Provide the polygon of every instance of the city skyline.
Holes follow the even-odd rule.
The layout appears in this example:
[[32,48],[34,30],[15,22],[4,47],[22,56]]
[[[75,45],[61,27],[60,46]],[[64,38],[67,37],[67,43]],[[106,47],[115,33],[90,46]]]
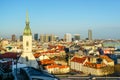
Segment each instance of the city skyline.
[[38,0],[34,1],[30,0],[31,1],[25,0],[27,1],[21,0],[22,1],[15,0],[9,1],[1,0],[0,6],[1,4],[0,11],[1,9],[0,18],[0,28],[1,26],[0,33],[0,37],[8,37],[10,38],[12,34],[18,35],[19,36],[23,34],[23,30],[25,26],[25,15],[27,9],[29,13],[30,26],[33,33],[32,34],[36,33],[41,34],[54,34],[63,38],[64,34],[67,33],[76,34],[80,34],[82,38],[87,38],[88,36],[88,29],[91,29],[93,33],[93,39],[119,39],[119,33],[120,35],[119,28],[120,30],[120,25],[119,20],[120,22],[120,15],[119,17],[120,11],[119,12],[120,7],[119,5],[120,1],[118,0],[102,0],[98,1],[94,0],[87,1],[89,0],[74,0],[76,1],[70,0],[57,0],[59,1],[51,0],[44,0],[46,1]]

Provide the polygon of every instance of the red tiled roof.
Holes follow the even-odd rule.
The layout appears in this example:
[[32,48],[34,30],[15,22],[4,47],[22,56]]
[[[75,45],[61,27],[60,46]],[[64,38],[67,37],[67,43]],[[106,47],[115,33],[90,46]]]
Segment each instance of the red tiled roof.
[[49,50],[47,51],[45,52],[47,53],[55,53],[55,50]]
[[18,54],[20,57],[20,54],[12,52],[6,52],[8,53],[0,54],[0,58],[11,58],[16,59]]
[[97,69],[107,66],[103,63],[99,64],[95,63],[86,62],[84,65],[85,66],[93,68],[97,68]]
[[35,53],[34,56],[36,58],[40,57],[41,54],[39,53]]
[[112,62],[113,60],[109,58],[109,57],[105,55],[101,55],[100,57],[104,59],[108,62]]
[[51,45],[47,45],[51,48],[56,48],[56,46]]
[[47,69],[54,68],[59,68],[60,69],[67,68],[69,67],[65,65],[61,65],[53,64],[55,65],[50,65],[46,66]]
[[71,61],[75,62],[82,63],[86,60],[87,57],[81,57],[83,58],[78,57],[74,57]]
[[54,64],[54,60],[46,59],[39,61],[42,65],[50,64]]
[[68,68],[68,66],[64,65],[58,67],[61,69],[62,68]]
[[59,65],[55,64],[53,65],[49,65],[45,67],[47,68],[59,68]]
[[53,49],[51,48],[56,48],[60,50],[64,50],[65,47],[61,45],[53,46],[55,45],[49,45],[49,48]]

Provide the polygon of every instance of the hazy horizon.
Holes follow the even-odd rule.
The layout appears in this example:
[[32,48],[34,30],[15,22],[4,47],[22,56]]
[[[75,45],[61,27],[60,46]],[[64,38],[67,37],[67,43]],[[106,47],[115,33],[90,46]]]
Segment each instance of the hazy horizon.
[[7,38],[11,38],[12,33],[13,34],[16,34],[18,37],[23,34],[23,32],[25,25],[26,16],[26,12],[28,9],[30,25],[33,35],[34,33],[43,34],[54,34],[62,38],[63,37],[65,33],[78,34],[80,34],[82,39],[87,38],[88,34],[88,29],[91,29],[93,34],[93,39],[119,39],[120,29],[120,0],[9,0],[1,0],[0,3],[0,28],[0,37]]

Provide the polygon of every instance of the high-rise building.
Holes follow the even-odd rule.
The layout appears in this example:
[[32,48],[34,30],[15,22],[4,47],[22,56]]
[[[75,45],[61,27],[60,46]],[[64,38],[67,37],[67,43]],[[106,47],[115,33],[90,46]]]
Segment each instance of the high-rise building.
[[40,42],[46,42],[55,41],[55,35],[53,34],[40,34]]
[[52,34],[48,37],[50,37],[50,41],[55,41],[55,36],[56,35]]
[[40,42],[44,42],[45,41],[44,36],[44,34],[40,34]]
[[74,36],[74,40],[78,40],[79,42],[80,38],[80,34],[75,34]]
[[20,39],[20,41],[23,41],[23,36],[21,34]]
[[55,41],[59,41],[59,37],[57,36],[55,36]]
[[26,19],[26,24],[23,35],[23,52],[20,57],[18,61],[19,62],[27,65],[28,66],[35,67],[33,68],[38,68],[38,64],[34,56],[33,57],[32,48],[32,33],[30,28],[29,25],[28,13],[27,12]]
[[45,34],[45,42],[49,42],[49,35],[47,34]]
[[16,35],[14,33],[12,36],[12,41],[16,41]]
[[66,33],[64,36],[64,40],[67,42],[71,42],[72,40],[72,35],[70,33]]
[[92,30],[89,29],[88,32],[88,40],[92,40]]
[[34,40],[38,41],[38,34],[36,34],[38,33],[34,34]]

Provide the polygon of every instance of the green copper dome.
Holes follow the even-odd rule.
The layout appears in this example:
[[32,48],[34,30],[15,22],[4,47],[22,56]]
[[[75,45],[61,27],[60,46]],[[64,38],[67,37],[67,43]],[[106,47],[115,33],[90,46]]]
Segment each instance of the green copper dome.
[[31,30],[29,26],[29,24],[28,13],[26,15],[26,24],[23,35],[32,35]]
[[24,30],[24,33],[22,34],[27,35],[32,35],[31,30],[29,26],[29,25],[26,24],[26,26]]

